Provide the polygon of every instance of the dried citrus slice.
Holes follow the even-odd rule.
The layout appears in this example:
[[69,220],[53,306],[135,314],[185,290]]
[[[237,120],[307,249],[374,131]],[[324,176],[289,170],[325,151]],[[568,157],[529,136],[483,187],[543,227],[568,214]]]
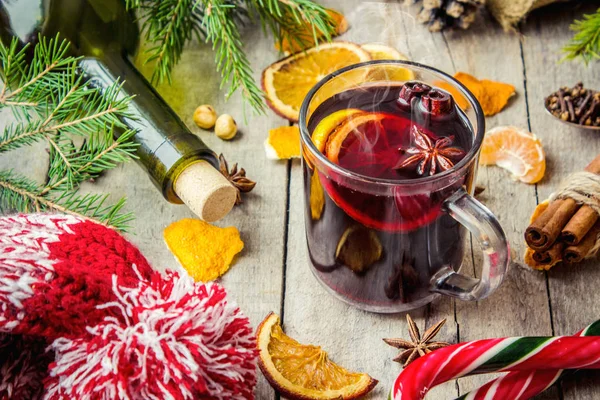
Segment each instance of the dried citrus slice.
[[312,140],[320,152],[324,152],[327,141],[330,135],[339,125],[356,115],[365,112],[358,109],[342,109],[344,110],[339,110],[329,115],[321,120],[313,132],[312,136]]
[[[303,26],[299,26],[296,20],[286,14],[285,18],[287,22],[288,20],[290,25],[297,29],[296,36],[300,41],[290,40],[287,35],[283,34],[279,35],[284,39],[275,43],[275,48],[287,54],[298,52],[315,45],[313,30],[313,26],[309,23]],[[348,23],[344,15],[332,9],[327,9],[327,12],[335,25],[335,36],[345,33],[348,29]],[[317,35],[318,39],[323,39],[325,35],[321,31],[317,30]]]
[[257,332],[257,344],[259,352],[259,365],[263,373],[273,387],[287,398],[293,400],[347,400],[359,398],[373,389],[378,382],[367,374],[351,372],[329,360],[327,353],[317,346],[311,345],[303,345],[288,336],[283,332],[277,315],[270,313],[260,325]]
[[496,165],[507,170],[512,173],[514,178],[526,183],[532,184],[538,182],[543,178],[546,166],[545,157],[541,142],[536,136],[531,133],[517,127],[507,126],[494,128],[487,132],[483,142],[480,159],[480,164],[485,165]]
[[[366,81],[372,82],[379,81],[402,82],[415,79],[415,74],[410,69],[395,65],[376,65],[371,68],[367,76]],[[409,58],[395,49],[388,46],[374,43],[360,45],[361,47],[368,52],[373,60],[407,60]]]
[[395,49],[388,46],[375,43],[368,43],[360,46],[368,52],[371,56],[373,60],[408,60],[408,57],[407,57]]
[[370,60],[371,58],[367,52],[355,44],[346,42],[333,42],[324,44],[290,56],[271,65],[264,70],[262,76],[262,84],[265,92],[268,105],[278,114],[292,121],[298,121],[300,107],[304,99],[312,87],[327,75],[346,66]]

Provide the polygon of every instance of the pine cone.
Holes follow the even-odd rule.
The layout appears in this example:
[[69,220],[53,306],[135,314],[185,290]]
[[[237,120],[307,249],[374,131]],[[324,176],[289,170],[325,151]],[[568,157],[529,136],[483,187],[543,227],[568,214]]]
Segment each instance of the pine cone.
[[473,23],[477,16],[477,12],[484,4],[486,0],[407,0],[408,3],[421,3],[421,8],[416,17],[418,22],[428,25],[429,30],[433,32],[441,31],[447,28],[456,27],[466,29]]

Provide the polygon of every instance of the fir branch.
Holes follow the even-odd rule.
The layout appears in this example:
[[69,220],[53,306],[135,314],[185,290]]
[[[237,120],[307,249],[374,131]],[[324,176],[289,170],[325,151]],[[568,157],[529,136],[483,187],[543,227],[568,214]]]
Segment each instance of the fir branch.
[[263,28],[268,26],[274,37],[281,43],[284,39],[300,48],[305,48],[308,43],[306,35],[306,27],[310,27],[313,40],[312,43],[317,43],[330,41],[336,30],[336,26],[335,22],[327,12],[326,8],[318,4],[311,0],[246,0],[250,7],[258,12]]
[[195,0],[175,0],[147,1],[143,4],[139,1],[131,1],[127,3],[129,8],[141,7],[144,20],[148,22],[144,24],[145,37],[152,47],[146,51],[149,56],[144,63],[155,62],[156,66],[151,79],[153,83],[161,83],[166,80],[171,82],[171,70],[179,61],[185,44],[195,35],[200,38],[202,34],[200,27],[201,16],[194,6]]
[[222,74],[221,88],[228,83],[230,84],[226,97],[229,98],[236,90],[240,89],[243,96],[253,109],[262,113],[266,107],[263,101],[263,93],[254,80],[251,65],[244,51],[240,32],[236,23],[235,14],[236,6],[225,0],[200,0],[205,8],[203,23],[203,27],[206,33],[206,40],[212,42],[216,55],[217,70]]
[[569,28],[576,33],[572,39],[563,49],[566,54],[562,60],[571,60],[580,59],[586,64],[594,60],[600,59],[600,8],[595,12],[597,13],[584,15],[582,20],[576,20]]
[[[116,83],[105,91],[89,86],[76,71],[76,58],[68,56],[68,42],[55,39],[48,40],[41,38],[33,53],[32,60],[25,60],[25,49],[18,50],[16,38],[9,46],[0,45],[0,77],[4,84],[0,94],[0,108],[9,107],[14,111],[17,121],[5,127],[0,135],[0,153],[45,140],[49,146],[50,159],[47,184],[41,185],[12,171],[0,171],[0,208],[24,212],[37,211],[56,211],[93,219],[100,223],[121,230],[126,229],[132,218],[131,213],[123,213],[124,198],[111,205],[105,204],[109,195],[78,195],[76,191],[82,182],[97,177],[103,172],[133,157],[137,146],[131,139],[135,131],[125,130],[117,139],[113,139],[113,130],[123,131],[125,127],[121,118],[130,116],[127,110],[130,98],[120,95],[121,84]],[[84,138],[82,145],[74,145],[74,137]]]
[[15,210],[22,212],[42,212],[55,211],[87,219],[91,219],[106,226],[125,232],[129,227],[128,223],[133,220],[133,215],[129,213],[120,213],[126,201],[122,199],[113,205],[104,205],[109,195],[96,195],[90,194],[78,195],[74,192],[64,192],[55,198],[43,193],[41,187],[31,180],[11,171],[0,171],[0,209],[4,211]]
[[257,113],[263,113],[265,109],[262,92],[253,76],[253,70],[245,52],[239,26],[249,17],[258,17],[265,31],[270,30],[279,42],[285,38],[292,43],[302,45],[306,43],[306,25],[311,26],[314,43],[330,39],[335,30],[335,24],[324,8],[311,0],[127,0],[128,7],[139,11],[146,39],[151,45],[146,62],[156,62],[152,77],[153,82],[158,83],[171,80],[171,71],[180,59],[185,44],[194,37],[211,43],[216,53],[217,68],[222,78],[221,87],[228,85],[227,98],[240,89],[243,97]]

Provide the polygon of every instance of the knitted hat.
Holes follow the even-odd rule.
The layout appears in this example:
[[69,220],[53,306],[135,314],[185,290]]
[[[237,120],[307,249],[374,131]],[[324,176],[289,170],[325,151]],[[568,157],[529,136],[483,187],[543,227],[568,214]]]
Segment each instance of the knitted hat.
[[71,399],[93,400],[108,399],[253,399],[253,389],[256,382],[256,357],[255,340],[248,320],[234,303],[228,300],[224,289],[216,284],[200,284],[169,270],[164,276],[153,270],[141,253],[118,233],[100,224],[70,216],[39,214],[0,217],[0,399],[42,399],[46,400]]

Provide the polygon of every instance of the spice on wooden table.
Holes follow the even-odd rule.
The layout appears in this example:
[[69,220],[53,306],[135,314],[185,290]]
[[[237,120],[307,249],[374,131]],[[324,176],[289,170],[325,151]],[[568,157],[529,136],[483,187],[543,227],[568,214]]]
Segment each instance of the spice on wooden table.
[[230,170],[227,162],[222,153],[219,156],[219,168],[222,175],[226,177],[235,188],[236,188],[237,192],[236,200],[235,204],[238,205],[242,203],[241,193],[247,193],[253,190],[256,184],[257,183],[251,180],[246,177],[246,172],[244,168],[239,168],[237,163],[234,164],[231,170]]
[[400,339],[383,339],[386,344],[403,350],[393,361],[403,363],[403,367],[408,366],[412,361],[433,351],[448,346],[450,343],[442,342],[433,342],[434,337],[437,335],[445,323],[446,319],[440,321],[430,328],[421,336],[419,329],[411,316],[407,313],[406,317],[408,325],[411,341]]
[[587,126],[600,126],[600,92],[585,88],[581,81],[571,88],[567,87],[562,87],[545,98],[545,108],[554,116],[564,121]]
[[[595,251],[597,239],[600,232],[599,216],[597,211],[590,205],[579,202],[572,198],[558,198],[550,202],[546,201],[537,206],[532,216],[530,224],[525,233],[525,240],[528,247],[525,257],[525,263],[536,269],[548,269],[560,261],[571,263],[578,263]],[[586,173],[600,174],[600,156],[598,156],[584,169]],[[594,177],[588,175],[589,180]]]

